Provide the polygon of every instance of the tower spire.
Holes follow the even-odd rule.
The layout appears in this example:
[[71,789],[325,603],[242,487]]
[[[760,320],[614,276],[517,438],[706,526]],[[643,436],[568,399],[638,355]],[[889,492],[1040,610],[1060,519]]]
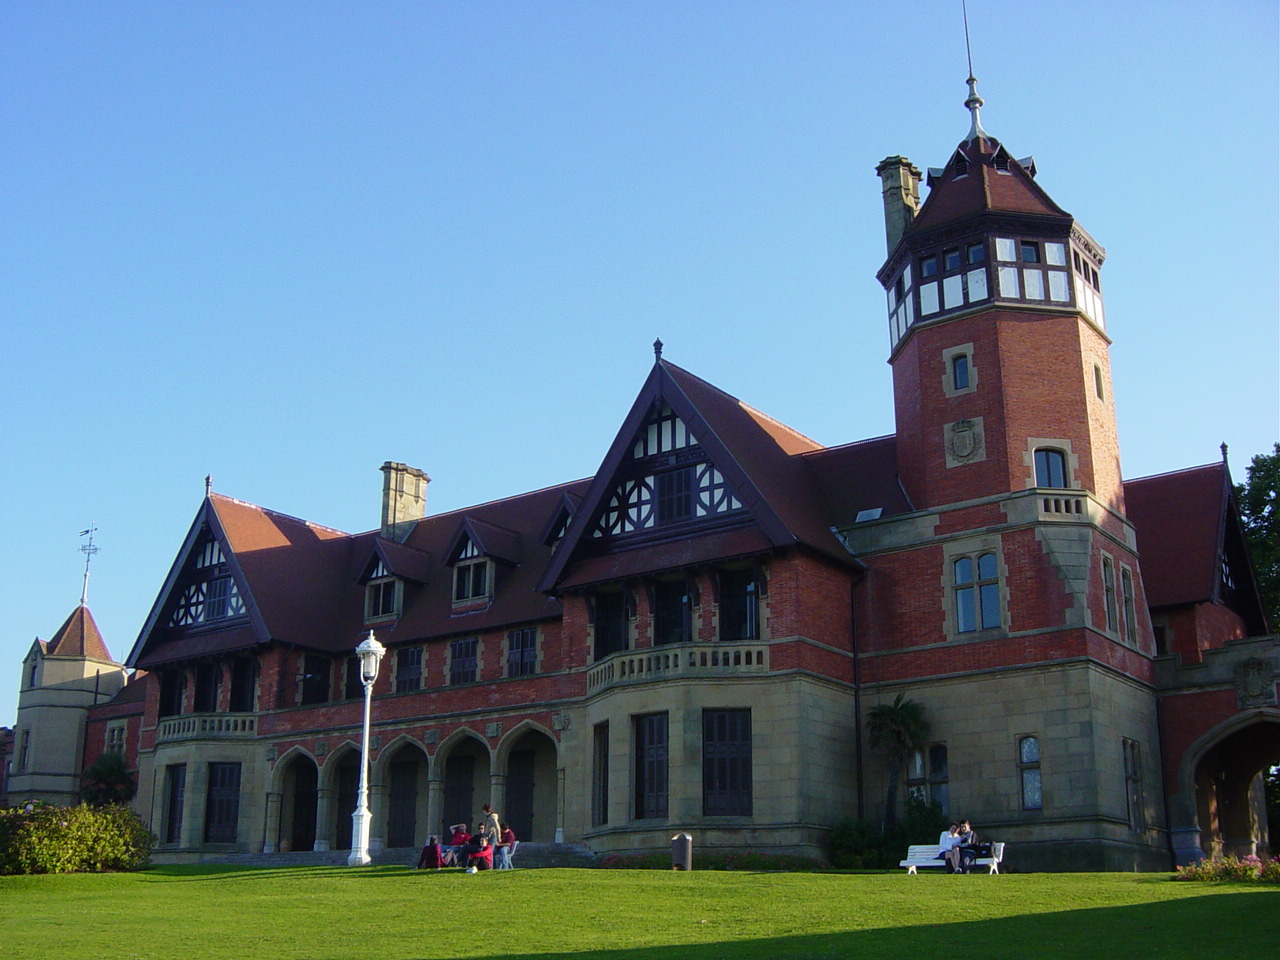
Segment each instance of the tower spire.
[[970,142],[979,138],[988,138],[987,134],[981,125],[980,116],[980,110],[984,102],[977,92],[977,79],[973,74],[972,58],[967,15],[967,3],[962,0],[967,60],[969,71],[967,82],[969,89],[969,95],[964,104],[966,108],[970,110],[972,117],[971,127],[965,142]]
[[90,564],[93,556],[100,552],[100,548],[94,545],[93,538],[97,530],[96,522],[91,522],[90,527],[80,532],[79,537],[88,537],[87,542],[79,547],[80,552],[84,553],[86,557],[81,599],[79,603],[83,606],[87,604],[87,594],[90,572]]

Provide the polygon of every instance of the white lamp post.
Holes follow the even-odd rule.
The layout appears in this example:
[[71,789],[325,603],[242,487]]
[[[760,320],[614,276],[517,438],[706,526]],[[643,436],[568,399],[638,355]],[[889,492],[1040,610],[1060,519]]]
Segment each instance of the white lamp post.
[[371,861],[368,851],[371,818],[368,803],[369,740],[371,695],[372,687],[377,676],[380,662],[385,653],[385,647],[376,640],[372,629],[368,636],[355,650],[360,661],[361,677],[364,689],[364,707],[361,754],[361,765],[357,806],[352,816],[352,851],[348,859],[348,866],[367,866]]

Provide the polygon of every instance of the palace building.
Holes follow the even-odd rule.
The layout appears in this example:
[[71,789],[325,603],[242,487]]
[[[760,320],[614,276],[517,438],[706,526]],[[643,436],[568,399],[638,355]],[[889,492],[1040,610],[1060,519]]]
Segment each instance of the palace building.
[[401,463],[383,463],[381,526],[350,534],[212,492],[203,500],[129,657],[133,678],[111,702],[88,709],[83,763],[105,749],[124,749],[141,774],[137,808],[159,838],[158,855],[177,859],[350,847],[364,695],[353,648],[371,631],[388,649],[373,691],[370,751],[373,847],[413,847],[491,802],[524,841],[579,844],[599,853],[666,849],[674,832],[689,831],[701,849],[821,853],[828,830],[844,817],[883,818],[890,762],[868,744],[868,712],[902,695],[923,705],[930,732],[904,763],[897,806],[913,794],[973,820],[1016,869],[1163,869],[1209,852],[1252,852],[1267,843],[1259,774],[1280,759],[1280,638],[1268,635],[1225,461],[1128,482],[1122,479],[1109,358],[1111,329],[1102,291],[1104,248],[1039,185],[1036,168],[982,129],[976,81],[969,80],[970,130],[941,167],[923,174],[902,156],[880,163],[888,256],[876,275],[886,291],[896,433],[826,448],[665,358],[658,342],[653,367],[593,477],[443,514],[427,514],[427,474]]

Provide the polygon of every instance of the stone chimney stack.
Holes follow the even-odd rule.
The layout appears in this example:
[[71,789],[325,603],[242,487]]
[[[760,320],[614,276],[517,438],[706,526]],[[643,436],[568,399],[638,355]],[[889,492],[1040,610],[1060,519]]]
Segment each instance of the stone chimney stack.
[[426,488],[430,480],[425,472],[402,463],[387,461],[380,468],[384,475],[382,498],[382,511],[381,528],[382,536],[401,542],[407,537],[415,522],[425,516]]
[[877,166],[876,171],[881,178],[885,220],[887,251],[891,256],[905,232],[920,209],[919,186],[921,171],[903,156],[893,156],[885,159]]

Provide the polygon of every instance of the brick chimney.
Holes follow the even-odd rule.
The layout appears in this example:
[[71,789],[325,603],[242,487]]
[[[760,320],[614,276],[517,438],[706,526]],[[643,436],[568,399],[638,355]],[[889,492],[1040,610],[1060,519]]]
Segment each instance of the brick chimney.
[[891,256],[905,231],[910,225],[919,210],[920,202],[918,189],[921,178],[921,171],[903,156],[893,156],[885,159],[875,169],[882,181],[882,192],[884,208],[887,251]]
[[401,542],[407,537],[415,522],[425,516],[426,488],[430,480],[426,473],[403,463],[387,461],[380,468],[384,475],[382,498],[381,532],[384,537]]

